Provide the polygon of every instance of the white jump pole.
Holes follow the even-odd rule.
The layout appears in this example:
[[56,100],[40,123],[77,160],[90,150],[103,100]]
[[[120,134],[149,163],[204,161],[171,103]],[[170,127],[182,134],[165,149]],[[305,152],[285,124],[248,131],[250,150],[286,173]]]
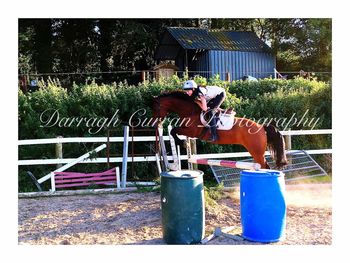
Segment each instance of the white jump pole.
[[177,154],[178,162],[178,170],[179,170],[183,169],[181,167],[181,156],[180,147],[178,144],[177,149],[178,156]]
[[105,148],[106,148],[106,144],[103,144],[101,145],[95,149],[79,157],[73,161],[65,165],[46,175],[39,179],[38,180],[38,181],[40,184],[45,181],[51,178],[51,177],[54,173],[55,172],[61,172],[73,166],[83,160],[89,157],[91,153],[96,152],[98,152]]
[[169,168],[174,171],[179,170],[179,161],[177,152],[174,138],[173,137],[171,134],[172,126],[170,125],[168,125],[168,134],[171,148],[173,160],[173,163],[169,163]]
[[169,163],[168,161],[166,149],[163,136],[163,128],[162,126],[158,126],[159,141],[160,145],[161,151],[162,156],[165,167],[165,169],[168,169],[169,167]]
[[193,163],[206,165],[215,166],[221,166],[226,167],[243,169],[258,170],[261,168],[261,165],[257,163],[252,163],[236,161],[220,160],[197,159],[195,159],[191,158],[191,159],[188,160],[188,162]]
[[120,179],[120,171],[119,167],[116,167],[116,174],[117,188],[120,189],[121,188]]
[[157,152],[155,156],[156,160],[156,163],[159,175],[161,175],[162,171],[160,163],[160,159],[158,154]]
[[128,151],[129,131],[129,126],[124,126],[124,135],[123,152],[123,160],[122,164],[121,185],[122,188],[126,188],[127,173],[127,169]]

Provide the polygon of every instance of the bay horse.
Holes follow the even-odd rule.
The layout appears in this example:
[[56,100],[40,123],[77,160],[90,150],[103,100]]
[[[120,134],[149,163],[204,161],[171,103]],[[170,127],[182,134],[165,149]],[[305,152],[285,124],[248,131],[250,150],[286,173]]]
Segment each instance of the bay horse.
[[[274,124],[261,125],[250,119],[235,117],[234,126],[229,130],[217,130],[219,140],[211,143],[217,144],[238,144],[244,146],[256,162],[260,164],[262,168],[268,169],[270,168],[264,156],[266,149],[269,149],[272,156],[276,163],[276,168],[281,168],[287,164],[285,152],[285,143],[283,137]],[[180,119],[187,120],[191,120],[184,125],[172,128],[171,134],[174,138],[177,145],[181,145],[182,142],[177,135],[182,135],[207,141],[210,137],[210,129],[203,126],[200,120],[201,108],[188,95],[181,91],[174,91],[165,93],[153,98],[152,112],[153,118],[157,118],[161,123],[169,113],[176,113]]]

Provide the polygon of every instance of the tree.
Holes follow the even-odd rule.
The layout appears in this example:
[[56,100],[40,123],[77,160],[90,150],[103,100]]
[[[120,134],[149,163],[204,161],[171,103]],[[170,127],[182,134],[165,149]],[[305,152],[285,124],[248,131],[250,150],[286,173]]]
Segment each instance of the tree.
[[272,34],[270,38],[272,41],[272,47],[277,55],[277,66],[280,71],[298,71],[302,69],[306,71],[323,72],[321,71],[331,72],[331,50],[332,44],[331,31],[332,19],[289,19],[280,24],[281,21],[273,21],[277,28],[273,26],[271,28]]
[[[90,74],[91,77],[97,77],[106,82],[123,80],[132,76],[132,72],[151,69],[155,65],[154,54],[160,38],[166,27],[170,26],[187,27],[199,27],[200,18],[192,19],[19,19],[19,73],[37,72],[42,73],[72,73],[76,75],[60,75],[60,78],[71,78],[67,83],[68,87],[74,79],[75,82],[84,81],[88,75],[77,75],[77,73],[90,72],[101,72],[128,71],[128,74],[104,74],[100,75]],[[266,18],[238,19],[210,18],[210,28],[219,29],[256,32],[257,36],[270,45],[277,58],[277,70],[282,71],[298,71],[302,69],[306,71],[331,71],[331,41],[331,29],[332,23],[331,19],[274,19]]]
[[33,56],[35,63],[35,70],[42,73],[51,72],[52,64],[52,55],[51,50],[52,40],[51,23],[51,19],[33,19],[34,33],[34,38],[33,36],[34,44]]
[[110,61],[112,57],[111,58],[111,53],[113,37],[113,29],[115,24],[115,20],[111,19],[100,19],[98,22],[99,45],[100,59],[100,67],[102,72],[107,72],[111,70],[111,65]]
[[19,74],[23,74],[35,71],[33,67],[34,63],[33,53],[34,47],[34,27],[32,21],[28,19],[22,19],[21,21],[20,19],[19,27],[18,32],[19,30],[18,39],[19,50],[18,59],[18,72]]

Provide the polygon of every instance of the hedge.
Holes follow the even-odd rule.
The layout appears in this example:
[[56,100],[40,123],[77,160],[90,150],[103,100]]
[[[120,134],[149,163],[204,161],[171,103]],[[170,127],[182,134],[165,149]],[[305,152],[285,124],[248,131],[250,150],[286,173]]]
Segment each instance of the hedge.
[[[90,130],[81,121],[81,125],[67,125],[75,116],[76,120],[83,117],[100,119],[105,118],[111,119],[117,111],[118,120],[114,136],[122,136],[122,126],[127,124],[132,113],[145,107],[147,119],[151,117],[151,106],[152,96],[156,96],[165,91],[179,89],[183,80],[175,76],[172,79],[146,82],[135,86],[124,83],[116,83],[112,85],[98,85],[94,82],[83,85],[74,85],[69,91],[61,87],[58,81],[39,82],[39,90],[25,94],[19,89],[18,94],[18,100],[19,140],[28,139],[53,138],[58,136],[69,137],[85,137],[106,136],[106,129],[97,127]],[[228,96],[223,107],[234,107],[238,115],[257,120],[268,118],[288,119],[294,115],[300,119],[303,115],[310,120],[315,118],[314,129],[330,129],[332,124],[331,115],[331,84],[324,82],[299,78],[291,80],[263,79],[256,82],[241,81],[225,82],[216,77],[208,80],[208,85],[218,85],[226,88]],[[39,145],[35,146],[20,146],[19,151],[19,159],[48,159],[55,158],[55,152],[54,145]],[[299,136],[293,137],[293,148],[305,149],[331,147],[331,136]],[[38,177],[54,169],[56,166],[19,166],[19,191],[29,191],[36,190],[24,171],[31,170]],[[151,180],[157,177],[156,168],[153,163],[140,163],[134,166],[134,173],[130,179]],[[99,145],[86,143],[87,144],[64,144],[64,158],[75,158]],[[219,145],[211,145],[204,142],[198,142],[198,152],[218,152],[243,151],[243,147],[231,145],[227,146]],[[91,172],[105,169],[107,165],[79,165],[73,168],[83,172]],[[63,127],[58,127],[57,123],[51,127],[42,127],[50,118],[53,112],[58,112]],[[149,143],[136,145],[135,152],[152,154],[153,146]],[[311,129],[300,125],[290,123],[289,127],[281,126],[280,129]],[[122,153],[122,145],[114,145],[113,153]],[[196,81],[204,81],[201,77]],[[105,156],[105,152],[100,156]]]

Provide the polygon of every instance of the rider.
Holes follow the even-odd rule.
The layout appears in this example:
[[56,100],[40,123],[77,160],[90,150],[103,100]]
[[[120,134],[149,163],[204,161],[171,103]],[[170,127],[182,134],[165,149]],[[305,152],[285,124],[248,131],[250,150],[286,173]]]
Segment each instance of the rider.
[[226,98],[226,94],[225,89],[217,86],[198,86],[194,80],[189,80],[184,83],[183,88],[189,96],[193,98],[195,102],[199,105],[202,110],[206,112],[209,111],[210,122],[209,122],[211,134],[210,142],[214,142],[218,140],[217,131],[217,118],[214,116],[217,110]]

